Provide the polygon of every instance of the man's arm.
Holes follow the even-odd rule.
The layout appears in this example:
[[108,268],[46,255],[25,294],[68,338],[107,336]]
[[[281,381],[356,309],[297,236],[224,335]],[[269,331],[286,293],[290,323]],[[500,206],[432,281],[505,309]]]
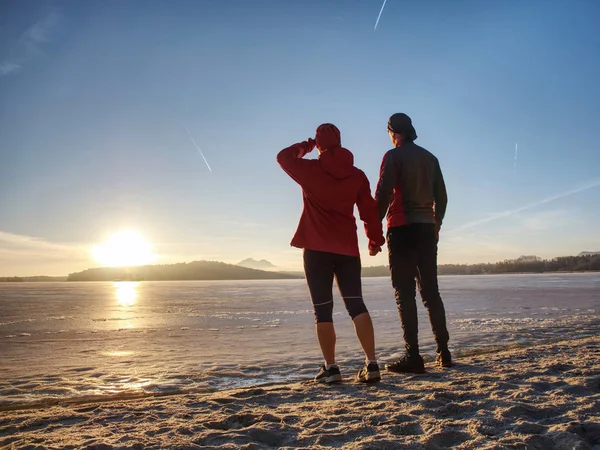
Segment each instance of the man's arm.
[[440,165],[438,160],[436,159],[435,175],[434,180],[434,189],[433,189],[435,205],[435,217],[436,227],[438,232],[442,225],[446,210],[448,201],[447,197],[447,193],[443,176]]
[[385,239],[383,235],[382,224],[379,215],[376,202],[371,194],[370,185],[368,180],[365,175],[363,184],[360,189],[358,194],[357,203],[360,218],[364,223],[365,232],[369,241],[369,249],[382,246],[385,242]]
[[393,190],[396,184],[397,171],[393,161],[391,150],[385,154],[381,164],[379,179],[376,190],[375,198],[377,205],[380,221],[384,219],[393,196]]
[[308,140],[291,146],[280,151],[277,156],[277,161],[284,171],[301,186],[310,180],[310,172],[313,161],[302,159],[305,155],[313,150],[315,146],[315,141],[309,138]]

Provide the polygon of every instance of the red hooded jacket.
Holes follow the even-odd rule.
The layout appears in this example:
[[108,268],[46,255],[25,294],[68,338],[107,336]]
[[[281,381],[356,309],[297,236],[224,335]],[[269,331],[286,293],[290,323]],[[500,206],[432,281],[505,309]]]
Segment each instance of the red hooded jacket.
[[[376,202],[371,194],[369,181],[364,173],[353,165],[353,154],[339,144],[339,130],[337,146],[325,147],[319,144],[319,148],[330,148],[320,154],[318,160],[301,159],[314,148],[314,141],[298,143],[281,151],[277,156],[277,161],[286,173],[302,187],[304,207],[297,230],[291,242],[291,246],[351,256],[360,256],[358,242],[356,221],[354,215],[354,204],[358,206],[360,218],[365,224],[365,230],[370,246],[382,246],[385,242]],[[317,144],[320,137],[317,133]]]

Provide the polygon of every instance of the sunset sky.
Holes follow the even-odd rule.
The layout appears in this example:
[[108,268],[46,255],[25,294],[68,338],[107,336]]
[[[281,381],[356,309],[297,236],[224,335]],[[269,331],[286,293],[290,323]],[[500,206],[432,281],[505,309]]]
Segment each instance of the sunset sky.
[[[264,258],[283,268],[301,268],[301,251],[289,247],[302,207],[300,189],[274,162],[278,150],[311,136],[321,122],[334,122],[341,130],[343,144],[355,154],[355,164],[366,172],[374,191],[381,158],[391,146],[385,127],[390,114],[403,111],[412,117],[421,144],[439,157],[450,199],[440,244],[440,262],[486,262],[532,254],[549,257],[600,250],[600,82],[600,2],[595,0],[388,0],[376,31],[374,27],[382,2],[378,0],[85,1],[5,0],[0,3],[0,275],[61,275],[99,265],[92,257],[92,248],[121,230],[135,230],[152,243],[158,264],[206,259],[235,263],[248,257]],[[369,257],[360,223],[363,266],[385,264],[387,256]],[[208,167],[186,133],[186,126],[209,162]]]

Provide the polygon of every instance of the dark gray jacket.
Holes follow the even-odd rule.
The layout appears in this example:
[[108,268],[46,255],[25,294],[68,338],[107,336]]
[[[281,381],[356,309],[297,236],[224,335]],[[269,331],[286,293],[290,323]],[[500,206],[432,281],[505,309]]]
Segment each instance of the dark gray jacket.
[[381,220],[387,215],[387,228],[416,223],[436,223],[438,230],[441,227],[447,206],[447,195],[444,181],[438,159],[430,152],[412,142],[406,142],[399,147],[390,150],[385,154],[381,166],[379,180],[375,195]]

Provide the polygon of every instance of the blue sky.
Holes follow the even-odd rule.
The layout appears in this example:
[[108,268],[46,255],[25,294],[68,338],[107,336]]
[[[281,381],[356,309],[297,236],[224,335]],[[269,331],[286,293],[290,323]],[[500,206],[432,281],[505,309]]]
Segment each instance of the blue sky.
[[[600,156],[597,137],[600,113],[600,1],[562,1],[388,0],[377,29],[373,28],[382,3],[378,0],[284,1],[222,1],[66,2],[38,0],[1,2],[0,16],[0,275],[63,274],[95,266],[88,249],[121,229],[135,229],[148,238],[163,263],[204,259],[236,262],[247,257],[265,258],[284,268],[300,268],[301,252],[288,246],[301,212],[301,189],[278,168],[274,156],[282,148],[312,136],[321,122],[333,122],[341,129],[343,144],[354,153],[356,165],[365,171],[374,189],[382,156],[391,147],[385,126],[389,114],[402,111],[412,116],[421,144],[439,157],[446,180],[450,203],[440,243],[440,262],[494,261],[529,254],[550,257],[600,249],[597,231],[600,218]],[[212,167],[210,173],[183,128],[187,126]],[[363,265],[385,264],[385,254],[372,259],[363,251]]]

